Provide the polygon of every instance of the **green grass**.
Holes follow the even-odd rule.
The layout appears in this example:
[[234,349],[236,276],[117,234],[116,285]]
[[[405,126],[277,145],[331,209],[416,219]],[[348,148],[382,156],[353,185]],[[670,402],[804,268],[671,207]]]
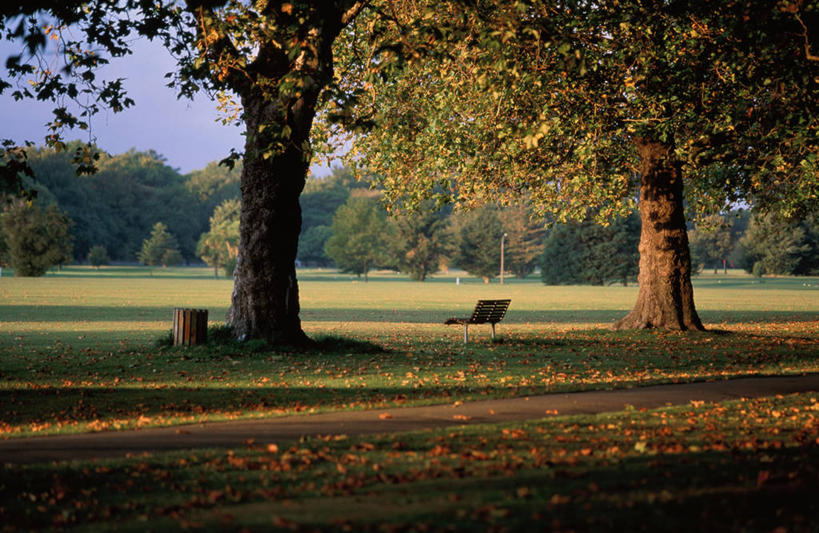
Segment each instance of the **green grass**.
[[8,466],[0,471],[0,508],[8,531],[77,526],[79,531],[130,531],[188,529],[223,530],[349,530],[354,531],[509,530],[775,531],[815,531],[819,523],[819,400],[816,393],[708,404],[700,403],[647,411],[557,417],[547,420],[357,438],[310,439],[286,448],[258,442],[236,451],[202,450],[128,459],[48,465]]
[[[259,343],[221,343],[185,349],[158,344],[170,331],[172,307],[208,308],[215,329],[226,312],[232,285],[207,269],[71,268],[36,279],[0,278],[0,436],[5,438],[162,425],[344,409],[452,402],[462,400],[771,374],[819,372],[819,278],[753,278],[739,273],[702,275],[695,280],[695,299],[710,333],[612,332],[606,327],[629,310],[636,299],[636,287],[545,287],[536,279],[487,285],[473,279],[441,275],[421,285],[391,273],[375,273],[368,284],[329,270],[299,272],[305,331],[320,341],[313,351],[271,350]],[[212,530],[504,530],[621,530],[819,531],[819,400],[816,393],[625,412],[352,439],[311,439],[288,448],[255,443],[238,450],[196,450],[117,460],[0,467],[0,526],[5,532],[72,528],[79,531]],[[440,324],[448,316],[468,314],[477,298],[511,297],[510,313],[499,326],[500,342],[489,343],[487,327],[473,327],[471,344],[462,346],[460,328]]]
[[[211,269],[145,269],[133,267],[94,269],[73,266],[40,279],[0,278],[0,436],[8,437],[105,430],[344,409],[438,403],[479,398],[517,396],[560,391],[620,388],[656,383],[717,379],[747,375],[819,372],[819,279],[811,278],[756,279],[736,273],[726,276],[704,275],[696,279],[696,301],[703,319],[714,333],[610,332],[607,325],[628,311],[636,297],[636,287],[545,287],[535,279],[488,285],[466,277],[456,286],[454,275],[440,276],[426,283],[413,283],[394,273],[377,273],[368,284],[332,271],[300,271],[304,329],[324,342],[311,352],[271,351],[259,343],[233,343],[185,349],[159,346],[156,341],[169,333],[173,306],[208,308],[214,327],[227,310],[232,282],[213,278]],[[471,327],[472,342],[464,348],[461,328],[441,324],[448,316],[468,314],[478,298],[510,297],[513,301],[506,319],[499,326],[500,342],[489,343],[487,327]]]

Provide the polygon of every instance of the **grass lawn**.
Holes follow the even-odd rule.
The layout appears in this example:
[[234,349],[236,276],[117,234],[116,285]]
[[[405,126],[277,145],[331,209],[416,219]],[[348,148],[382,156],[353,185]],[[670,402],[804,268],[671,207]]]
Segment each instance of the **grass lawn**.
[[252,443],[240,450],[200,450],[118,460],[6,467],[0,471],[0,498],[5,531],[74,528],[78,531],[206,530],[211,531],[428,531],[445,530],[468,531],[816,531],[819,521],[819,393],[685,406],[590,416],[558,417],[546,420],[349,439],[343,438],[312,439],[281,449],[274,443]]
[[[695,301],[708,333],[612,332],[606,327],[632,308],[636,287],[545,287],[535,279],[488,285],[450,273],[419,284],[391,272],[372,275],[369,284],[331,271],[308,270],[299,272],[304,329],[321,343],[313,352],[272,351],[254,342],[179,349],[157,344],[170,330],[173,307],[209,308],[212,325],[218,325],[229,305],[231,281],[213,279],[211,269],[70,268],[35,280],[0,277],[0,434],[2,438],[140,427],[342,409],[455,402],[472,399],[771,374],[819,372],[819,278],[753,278],[738,272],[695,278]],[[92,529],[145,529],[147,519],[155,529],[202,526],[210,529],[343,526],[335,520],[352,520],[353,530],[420,523],[435,528],[455,522],[462,528],[649,529],[818,529],[815,496],[819,487],[819,408],[816,393],[784,397],[542,421],[355,440],[308,441],[287,451],[249,445],[247,450],[189,452],[99,463],[4,467],[0,476],[0,528],[21,530],[81,524]],[[470,345],[463,347],[461,328],[441,324],[446,317],[468,314],[478,298],[512,298],[508,316],[498,327],[500,342],[489,343],[487,327],[472,327]]]
[[[173,306],[209,308],[211,321],[220,321],[227,310],[232,283],[211,278],[212,270],[188,268],[147,270],[131,267],[95,269],[73,267],[37,280],[0,277],[0,435],[7,437],[125,428],[339,409],[394,406],[587,389],[600,389],[747,375],[819,372],[819,279],[766,279],[763,283],[742,274],[697,277],[696,300],[703,319],[713,333],[611,332],[606,327],[629,310],[636,298],[636,287],[545,287],[535,279],[486,285],[476,280],[441,276],[425,283],[411,282],[396,274],[374,275],[368,284],[331,271],[301,271],[302,315],[306,332],[322,342],[322,348],[306,353],[267,350],[263,345],[251,343],[185,349],[158,346],[157,340],[169,335]],[[487,326],[472,326],[470,345],[463,347],[461,327],[441,324],[447,316],[468,314],[478,298],[508,297],[513,300],[506,319],[498,327],[501,342],[489,343]]]

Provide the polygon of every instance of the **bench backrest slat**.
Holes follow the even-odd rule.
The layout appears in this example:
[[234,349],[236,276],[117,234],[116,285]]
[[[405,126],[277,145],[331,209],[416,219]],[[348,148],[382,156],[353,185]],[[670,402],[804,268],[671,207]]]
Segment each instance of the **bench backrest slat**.
[[509,299],[501,300],[479,300],[469,320],[469,323],[477,324],[484,323],[489,323],[494,324],[500,322],[504,317],[511,300]]

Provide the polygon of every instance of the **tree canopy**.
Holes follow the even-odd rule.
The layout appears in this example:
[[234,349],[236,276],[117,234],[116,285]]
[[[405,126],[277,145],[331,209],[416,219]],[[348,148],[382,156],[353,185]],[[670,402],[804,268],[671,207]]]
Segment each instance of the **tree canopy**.
[[222,268],[226,276],[232,277],[238,251],[240,206],[238,199],[233,198],[224,201],[215,209],[210,219],[210,228],[208,232],[202,234],[197,245],[197,253],[207,264],[213,266],[215,277],[218,277],[218,269]]
[[[560,2],[546,1],[481,2],[479,9],[433,8],[429,3],[397,13],[398,23],[373,36],[362,31],[350,38],[349,71],[362,74],[347,86],[360,92],[351,157],[379,175],[392,203],[413,205],[430,196],[471,206],[525,198],[550,222],[593,217],[602,222],[633,210],[638,194],[642,219],[640,291],[635,309],[615,326],[703,329],[694,307],[684,206],[694,215],[723,210],[739,200],[792,217],[816,211],[819,201],[817,128],[819,124],[819,63],[810,51],[819,22],[815,5],[775,0],[744,2],[646,1]],[[371,52],[392,41],[407,42],[408,60],[392,63],[389,74],[382,77]],[[428,48],[422,59],[412,58],[413,47]],[[366,116],[375,127],[361,131],[361,116]],[[457,28],[440,38],[433,38],[441,27]]]
[[409,274],[411,279],[418,281],[425,281],[428,276],[437,272],[443,261],[450,255],[453,250],[451,234],[447,225],[447,219],[440,212],[433,210],[429,205],[417,212],[404,214],[392,220],[395,229],[391,244],[397,268],[402,272]]
[[369,270],[383,266],[390,262],[389,245],[390,247],[389,228],[385,213],[380,207],[376,199],[364,197],[352,197],[335,212],[331,227],[331,235],[325,245],[327,254],[343,272],[350,272],[363,277],[366,282]]
[[[670,145],[683,166],[688,205],[693,213],[721,209],[740,199],[791,214],[811,212],[819,201],[817,173],[817,92],[819,64],[810,53],[810,43],[819,39],[807,30],[819,26],[817,7],[795,2],[745,2],[486,2],[485,12],[442,7],[415,38],[435,43],[436,54],[394,65],[389,76],[376,76],[372,67],[357,80],[361,95],[357,115],[371,118],[375,128],[356,131],[353,158],[380,176],[393,203],[431,195],[466,203],[509,201],[526,192],[540,212],[556,220],[587,217],[590,212],[605,221],[615,210],[626,214],[633,208],[639,168],[638,139],[650,139]],[[359,33],[359,53],[344,55],[353,65],[379,44],[399,39],[384,28],[381,36]],[[410,27],[435,7],[402,11],[404,26]],[[443,26],[458,26],[459,32],[434,40],[429,36]]]
[[72,252],[71,221],[66,214],[58,209],[54,204],[44,209],[34,202],[18,199],[5,206],[0,215],[0,230],[2,241],[0,262],[10,264],[15,270],[15,276],[35,277],[42,276],[50,268],[70,261]]
[[151,266],[161,265],[163,267],[176,265],[181,262],[181,256],[179,252],[176,238],[168,232],[168,228],[161,222],[157,222],[153,227],[149,236],[143,241],[141,250],[138,257],[140,261],[146,265]]
[[788,221],[769,213],[752,217],[747,231],[739,242],[745,254],[745,266],[748,271],[758,275],[770,274],[779,275],[819,275],[819,222],[816,215],[811,215],[800,221]]
[[482,278],[486,284],[500,273],[500,249],[501,239],[504,233],[497,209],[490,207],[484,207],[475,210],[459,213],[453,225],[456,238],[454,261],[456,265],[473,275]]
[[637,248],[640,236],[639,218],[636,213],[626,218],[618,218],[605,227],[592,221],[574,221],[553,226],[548,232],[540,259],[541,277],[544,283],[551,285],[570,284],[582,284],[601,285],[617,282],[627,285],[628,281],[637,277],[639,256]]
[[98,271],[101,266],[110,264],[110,258],[104,246],[100,245],[95,245],[90,248],[87,257],[90,265],[94,266]]

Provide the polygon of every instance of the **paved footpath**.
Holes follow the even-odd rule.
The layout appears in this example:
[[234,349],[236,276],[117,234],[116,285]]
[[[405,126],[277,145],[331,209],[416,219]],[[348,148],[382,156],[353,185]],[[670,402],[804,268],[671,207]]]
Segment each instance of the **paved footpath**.
[[725,381],[651,386],[622,390],[552,394],[522,398],[489,400],[423,407],[390,408],[362,411],[347,411],[309,415],[299,415],[240,421],[206,423],[172,427],[45,437],[19,438],[0,440],[0,463],[30,463],[65,460],[122,457],[126,455],[200,448],[229,448],[242,446],[251,439],[260,444],[293,442],[304,436],[329,435],[357,435],[429,429],[459,425],[540,419],[555,415],[590,414],[621,411],[628,406],[649,409],[698,401],[714,402],[742,398],[750,398],[819,390],[819,373],[802,376],[787,376],[744,378]]

